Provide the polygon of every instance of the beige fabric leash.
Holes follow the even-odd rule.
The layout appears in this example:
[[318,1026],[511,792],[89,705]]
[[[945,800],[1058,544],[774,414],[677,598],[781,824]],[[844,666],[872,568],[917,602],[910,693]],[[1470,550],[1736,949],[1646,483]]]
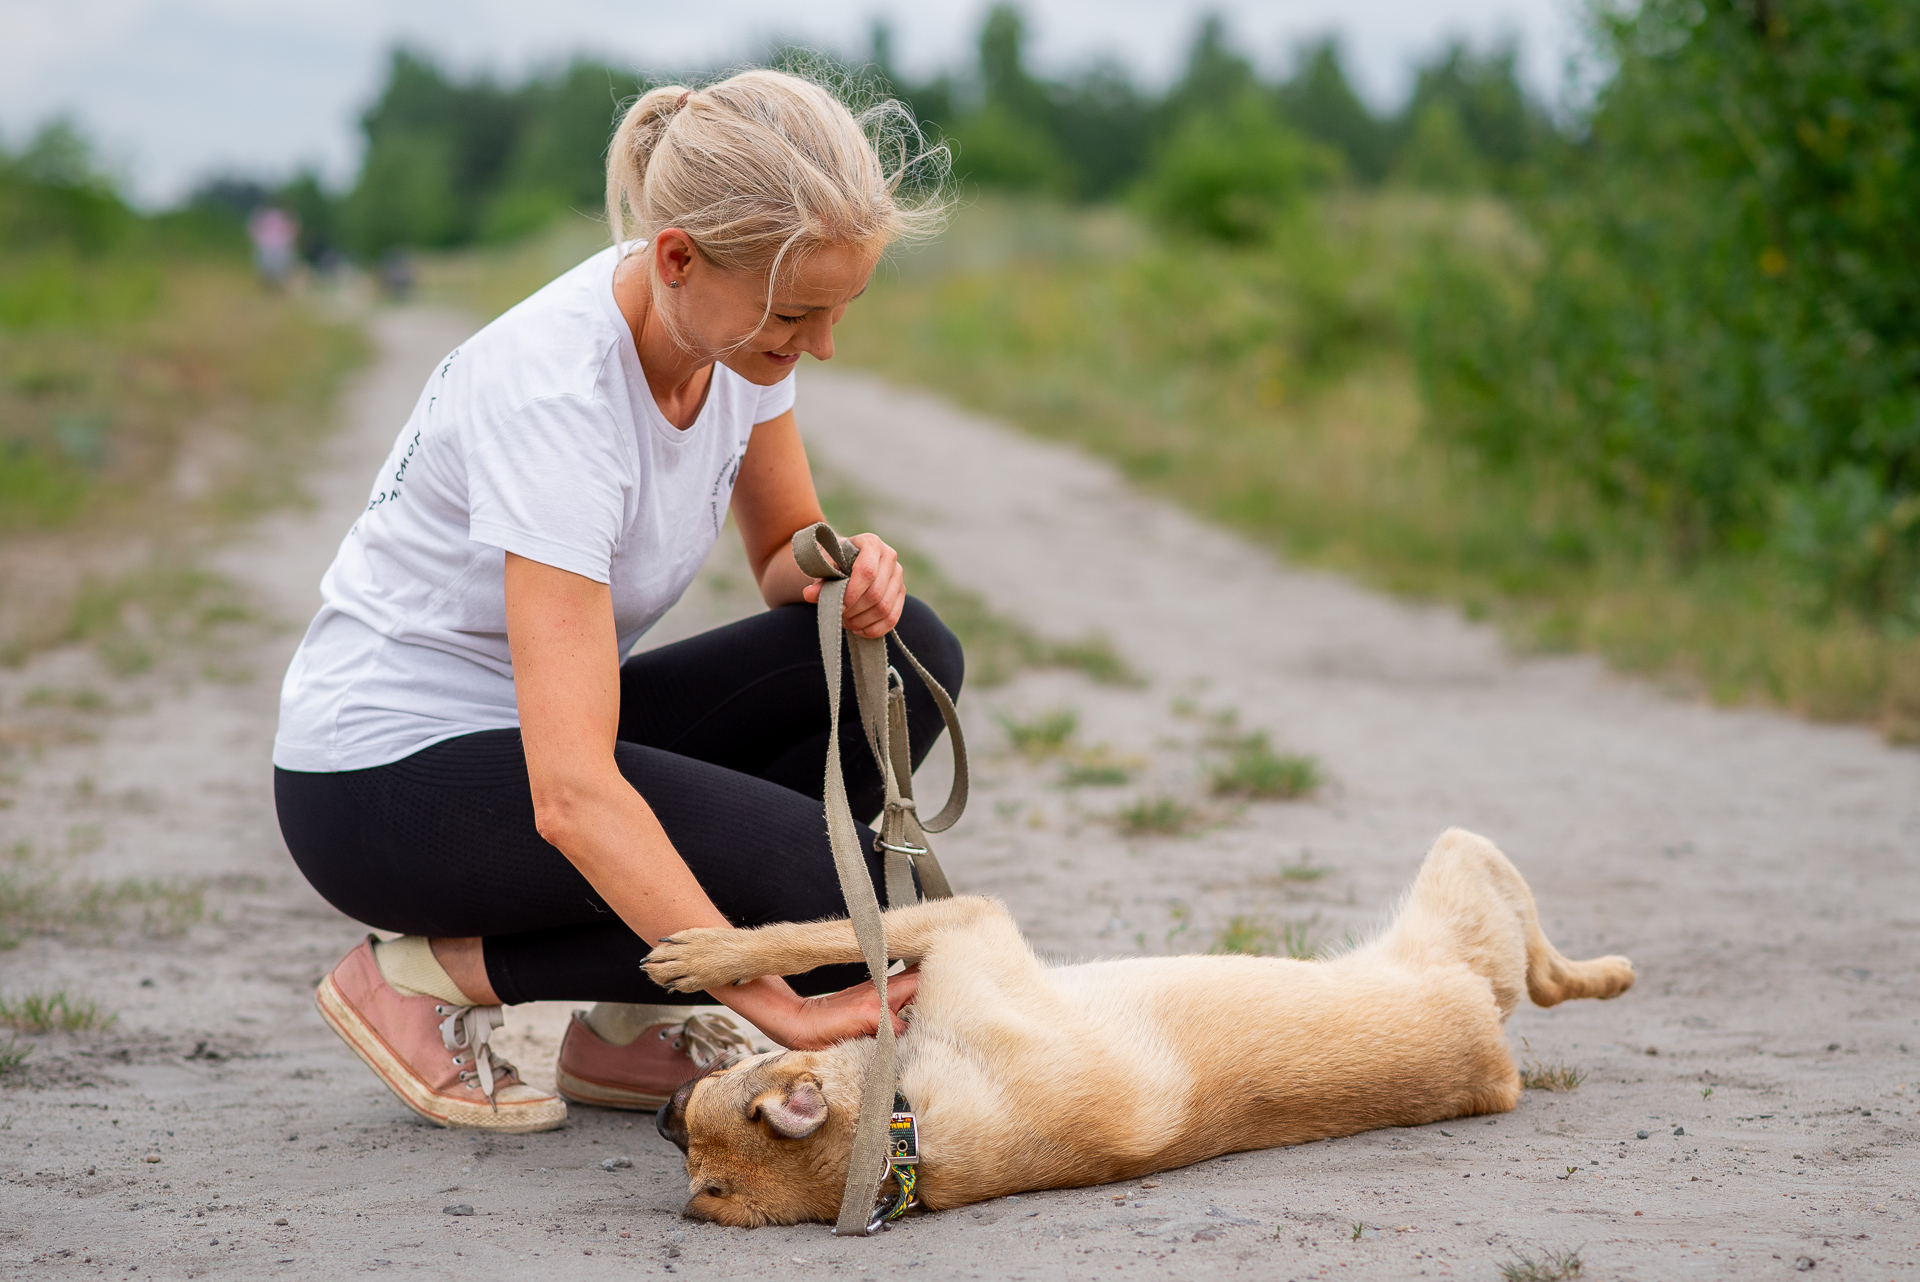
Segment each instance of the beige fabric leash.
[[886,856],[886,885],[889,908],[919,901],[912,888],[915,870],[928,899],[951,897],[951,889],[925,834],[947,830],[963,813],[968,795],[967,755],[960,725],[950,697],[894,633],[891,640],[927,687],[939,707],[952,742],[955,775],[949,797],[937,817],[920,821],[913,795],[903,687],[887,661],[887,637],[868,638],[846,632],[841,624],[848,575],[859,550],[823,521],[796,533],[791,541],[795,559],[803,572],[822,581],[816,612],[830,714],[824,798],[830,846],[848,912],[881,1006],[875,1049],[862,1085],[861,1103],[835,1235],[866,1235],[879,1188],[888,1171],[887,1141],[897,1077],[897,1051],[887,999],[888,954],[884,925],[851,814],[840,753],[841,646],[843,636],[852,660],[855,693],[863,728],[884,780],[886,801],[878,841]]

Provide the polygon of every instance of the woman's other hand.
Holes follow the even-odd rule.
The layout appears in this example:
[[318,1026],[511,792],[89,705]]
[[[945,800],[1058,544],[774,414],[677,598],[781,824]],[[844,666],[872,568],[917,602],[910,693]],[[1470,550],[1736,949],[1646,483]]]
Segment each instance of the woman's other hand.
[[[876,638],[883,636],[895,627],[903,611],[906,597],[903,569],[894,550],[874,533],[862,533],[849,539],[858,549],[858,555],[849,577],[842,617],[843,624],[848,630],[865,637]],[[816,579],[803,592],[803,600],[816,604],[823,584]]]
[[[793,1050],[819,1050],[845,1040],[876,1035],[880,1013],[877,991],[870,981],[820,997],[801,998],[782,981],[769,978],[714,991],[710,994],[742,1015],[775,1041]],[[908,1026],[898,1013],[915,999],[920,974],[915,967],[888,978],[888,1004],[895,1034],[904,1034]]]

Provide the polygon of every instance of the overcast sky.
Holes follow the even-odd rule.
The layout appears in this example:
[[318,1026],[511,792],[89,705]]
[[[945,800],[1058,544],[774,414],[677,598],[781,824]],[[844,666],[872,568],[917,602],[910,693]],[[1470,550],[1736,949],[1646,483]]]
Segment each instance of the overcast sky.
[[[15,146],[42,120],[62,112],[81,122],[146,203],[170,201],[212,171],[284,174],[300,163],[315,163],[336,182],[350,178],[361,147],[354,118],[377,90],[387,48],[405,40],[452,68],[492,67],[507,77],[581,52],[638,68],[691,66],[742,58],[776,35],[835,50],[864,50],[871,21],[882,17],[893,25],[899,62],[915,75],[961,65],[969,59],[986,0],[706,0],[539,0],[0,0],[0,140]],[[1552,95],[1574,41],[1573,0],[1025,0],[1035,65],[1050,72],[1070,71],[1102,56],[1118,58],[1147,83],[1162,84],[1177,71],[1202,13],[1221,12],[1244,49],[1275,71],[1300,39],[1330,30],[1342,35],[1359,88],[1379,106],[1391,105],[1406,92],[1410,64],[1456,34],[1483,44],[1510,34],[1520,43],[1526,77],[1543,94]]]

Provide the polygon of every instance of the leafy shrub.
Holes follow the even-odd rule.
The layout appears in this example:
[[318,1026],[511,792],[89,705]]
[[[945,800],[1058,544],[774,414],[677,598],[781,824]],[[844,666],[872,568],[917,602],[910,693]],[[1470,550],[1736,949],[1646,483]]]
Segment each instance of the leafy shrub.
[[1792,570],[1808,608],[1920,623],[1920,237],[1912,234],[1920,184],[1920,11],[1902,0],[1713,0],[1648,0],[1632,10],[1603,10],[1598,36],[1619,70],[1595,109],[1589,153],[1531,208],[1537,256],[1516,255],[1501,269],[1438,263],[1418,330],[1423,377],[1439,428],[1493,466],[1570,480],[1683,564],[1713,555],[1767,556]]
[[1193,115],[1160,150],[1138,193],[1143,206],[1163,225],[1231,244],[1250,244],[1268,239],[1309,189],[1330,184],[1343,173],[1340,154],[1289,129],[1265,98],[1247,93],[1220,110]]

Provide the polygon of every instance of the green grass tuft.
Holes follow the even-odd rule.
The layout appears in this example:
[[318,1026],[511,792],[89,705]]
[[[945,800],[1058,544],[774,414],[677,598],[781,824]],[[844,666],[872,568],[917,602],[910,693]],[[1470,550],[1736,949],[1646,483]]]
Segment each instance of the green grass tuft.
[[1258,956],[1281,956],[1297,960],[1316,960],[1324,952],[1324,941],[1318,931],[1320,917],[1316,914],[1304,922],[1274,923],[1265,918],[1252,915],[1233,915],[1216,935],[1208,951],[1212,954],[1238,954]]
[[1067,749],[1078,727],[1078,713],[1071,708],[1054,708],[1025,719],[1020,719],[1001,714],[996,717],[1015,750],[1030,758],[1037,759],[1059,754]]
[[66,880],[22,867],[0,870],[0,951],[16,947],[28,936],[39,934],[62,935],[81,932],[110,934],[117,929],[131,927],[152,938],[177,937],[206,916],[205,882],[134,878],[109,883],[88,879]]
[[1122,834],[1132,836],[1159,835],[1183,835],[1199,826],[1201,816],[1195,808],[1169,796],[1159,795],[1148,798],[1143,798],[1121,808],[1113,818]]
[[1084,755],[1064,764],[1059,780],[1062,787],[1104,786],[1121,786],[1131,781],[1132,771],[1125,765],[1099,752]]
[[1524,1255],[1517,1260],[1500,1265],[1500,1276],[1504,1282],[1563,1282],[1583,1276],[1584,1265],[1577,1250],[1547,1252],[1538,1258]]
[[16,998],[0,997],[0,1025],[22,1032],[39,1033],[54,1031],[96,1031],[111,1028],[117,1019],[117,1014],[103,1010],[94,1000],[74,996],[62,989],[49,992],[31,992]]
[[1308,755],[1274,752],[1264,731],[1256,733],[1231,741],[1227,761],[1212,768],[1210,772],[1212,790],[1217,794],[1243,796],[1255,799],[1296,799],[1310,796],[1323,782],[1317,758]]
[[22,1045],[17,1037],[9,1037],[4,1044],[0,1044],[0,1076],[10,1075],[20,1069],[33,1050],[32,1045]]

